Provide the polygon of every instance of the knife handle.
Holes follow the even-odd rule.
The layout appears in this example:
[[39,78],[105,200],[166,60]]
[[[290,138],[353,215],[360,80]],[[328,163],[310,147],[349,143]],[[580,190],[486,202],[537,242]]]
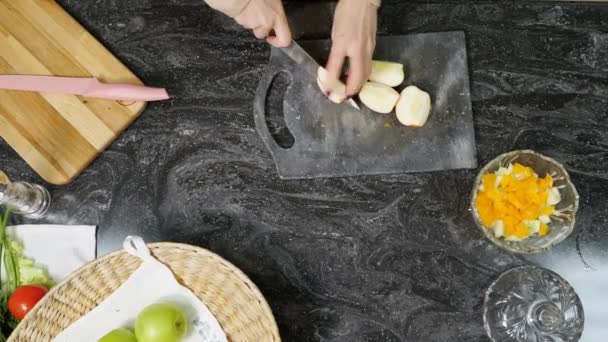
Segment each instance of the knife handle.
[[81,96],[87,97],[107,99],[127,101],[145,101],[143,102],[166,100],[170,98],[167,92],[164,88],[157,88],[138,85],[117,83],[107,84],[95,80],[92,84]]

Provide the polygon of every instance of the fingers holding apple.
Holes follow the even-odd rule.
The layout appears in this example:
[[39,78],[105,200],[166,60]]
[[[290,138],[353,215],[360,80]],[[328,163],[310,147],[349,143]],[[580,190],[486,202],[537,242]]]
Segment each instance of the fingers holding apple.
[[[403,64],[393,62],[373,60],[371,66],[371,72],[368,80],[363,86],[358,95],[361,102],[371,110],[378,113],[387,114],[395,111],[397,119],[402,125],[413,127],[421,127],[425,125],[431,112],[431,98],[429,94],[415,86],[408,86],[400,94],[393,88],[399,86],[405,81],[405,68]],[[329,94],[331,100],[337,103],[341,102],[346,98],[344,94],[344,85],[339,82],[333,87],[341,91],[336,94],[325,91],[324,92]],[[327,82],[327,71],[320,67],[318,78],[320,88],[324,90],[323,84]],[[337,94],[343,95],[336,98]]]
[[322,67],[319,67],[317,75],[317,83],[321,91],[326,94],[331,101],[338,104],[343,102],[347,99],[346,92],[346,87],[344,83],[338,80],[331,77],[326,69]]

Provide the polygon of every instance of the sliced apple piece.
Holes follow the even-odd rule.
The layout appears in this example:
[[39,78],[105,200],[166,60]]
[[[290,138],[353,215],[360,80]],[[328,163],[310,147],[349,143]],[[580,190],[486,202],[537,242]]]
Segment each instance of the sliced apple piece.
[[539,232],[541,225],[541,221],[537,220],[524,220],[523,223],[524,225],[528,230],[530,234],[535,234]]
[[547,200],[547,204],[550,205],[554,205],[558,204],[561,200],[561,196],[558,188],[557,187],[553,187],[548,190],[549,191]]
[[539,215],[539,220],[541,223],[548,224],[551,222],[551,218],[549,216],[545,215],[541,215],[540,217]]
[[414,86],[409,86],[402,91],[396,106],[396,110],[397,118],[403,125],[408,126],[421,127],[426,123],[431,111],[431,99],[429,94],[422,90]]
[[498,174],[494,183],[494,187],[497,188],[498,188],[503,178],[503,176],[499,175]]
[[380,83],[372,82],[366,82],[363,86],[359,94],[359,99],[370,109],[375,112],[386,114],[391,113],[399,98],[399,92],[388,86]]
[[374,60],[371,64],[371,72],[368,80],[386,85],[390,87],[397,87],[404,81],[405,77],[404,67],[403,64],[392,62],[382,61],[378,61]]
[[510,165],[506,168],[501,166],[495,173],[499,176],[504,176],[509,175],[512,173],[513,169],[513,164],[508,164]]
[[347,97],[346,94],[346,88],[345,84],[338,80],[331,80],[326,69],[322,67],[319,67],[317,75],[317,83],[321,91],[328,96],[329,100],[333,102],[339,104],[345,101]]
[[492,227],[494,231],[494,234],[496,238],[500,238],[500,237],[504,236],[504,222],[501,220],[496,220],[492,226]]

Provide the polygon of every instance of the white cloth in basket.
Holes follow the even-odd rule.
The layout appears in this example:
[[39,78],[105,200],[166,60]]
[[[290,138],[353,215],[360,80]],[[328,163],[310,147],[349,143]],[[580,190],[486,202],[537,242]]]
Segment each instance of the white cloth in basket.
[[168,267],[156,260],[150,253],[142,238],[138,237],[127,237],[123,244],[126,251],[131,254],[140,257],[143,261],[140,267],[130,275],[128,279],[105,300],[89,313],[75,322],[54,339],[55,342],[91,342],[96,341],[112,330],[123,327],[132,329],[138,313],[147,306],[159,302],[166,302],[174,304],[181,308],[189,320],[189,328],[182,342],[226,342],[227,338],[216,319],[206,306],[188,289],[179,284]]

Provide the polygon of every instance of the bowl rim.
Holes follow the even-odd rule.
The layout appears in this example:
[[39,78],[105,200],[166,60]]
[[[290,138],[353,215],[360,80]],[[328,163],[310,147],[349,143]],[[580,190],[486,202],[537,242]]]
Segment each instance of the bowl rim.
[[[485,237],[495,245],[503,249],[514,253],[523,254],[535,254],[547,251],[567,238],[573,231],[576,224],[576,217],[579,207],[579,194],[565,166],[561,163],[552,158],[530,149],[525,149],[521,150],[515,150],[503,153],[488,161],[479,171],[476,177],[471,191],[470,204],[470,210],[477,227],[482,230]],[[487,174],[491,164],[496,162],[518,154],[531,154],[548,162],[555,165],[563,171],[565,183],[573,190],[574,200],[572,214],[572,222],[568,226],[564,235],[550,242],[547,246],[540,248],[527,248],[524,250],[511,249],[509,245],[501,243],[499,239],[495,237],[489,229],[485,228],[479,216],[475,204],[480,183],[483,175]]]

